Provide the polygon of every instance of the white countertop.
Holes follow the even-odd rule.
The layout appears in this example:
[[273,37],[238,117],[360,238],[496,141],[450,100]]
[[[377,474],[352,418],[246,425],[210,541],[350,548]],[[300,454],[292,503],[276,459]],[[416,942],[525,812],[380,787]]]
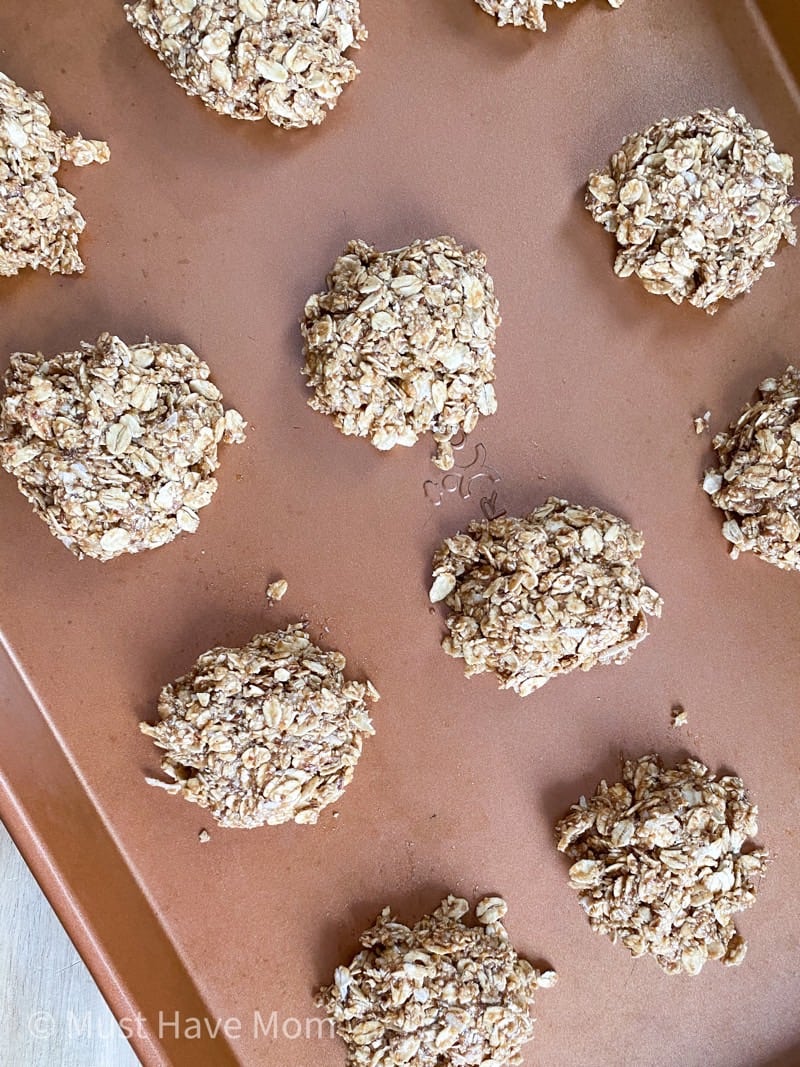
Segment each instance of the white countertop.
[[4,826],[0,822],[0,1063],[15,1067],[136,1067],[139,1062],[124,1038],[93,979],[24,862]]

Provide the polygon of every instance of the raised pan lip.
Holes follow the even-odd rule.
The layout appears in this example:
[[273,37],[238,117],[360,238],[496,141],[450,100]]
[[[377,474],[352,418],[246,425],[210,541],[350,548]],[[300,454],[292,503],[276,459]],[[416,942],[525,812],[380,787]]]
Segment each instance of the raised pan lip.
[[[149,1019],[180,997],[181,1007],[201,1017],[207,1009],[190,973],[173,946],[143,887],[138,883],[110,829],[91,800],[36,689],[0,632],[0,752],[16,751],[15,759],[0,761],[0,816],[118,1019],[142,1014]],[[796,102],[800,103],[800,45],[790,48],[788,30],[793,30],[791,40],[800,42],[793,10],[797,0],[746,0],[747,8],[772,50],[775,62]],[[239,1063],[231,1045],[222,1038],[205,1037],[189,1046],[163,1037],[159,1039],[149,1023],[130,1042],[143,1063],[151,1065],[212,1063],[217,1067]],[[47,830],[66,814],[80,813],[81,833],[92,833],[96,853],[108,877],[102,905],[96,893],[89,902],[80,889],[86,872],[79,850],[71,849],[64,835],[49,835]],[[124,908],[126,920],[151,931],[138,939],[141,946],[158,944],[162,953],[156,961],[144,951],[139,959],[126,952],[115,933],[119,907]],[[26,769],[46,760],[50,777],[46,787]]]
[[[152,1022],[162,1010],[168,1018],[171,1004],[180,1004],[180,1011],[202,1018],[210,1014],[189,973],[170,942],[158,918],[87,792],[62,746],[57,731],[25,671],[0,631],[0,749],[5,750],[25,737],[23,763],[40,762],[44,751],[49,773],[47,791],[33,774],[24,776],[17,761],[12,771],[0,765],[0,816],[25,861],[93,977],[117,1020],[131,1020],[129,1041],[141,1062],[149,1067],[197,1065],[197,1055],[212,1057],[215,1067],[233,1067],[240,1062],[224,1037],[204,1036],[188,1045],[164,1036],[158,1037]],[[79,815],[80,833],[93,835],[93,864],[99,861],[108,876],[103,912],[98,911],[96,895],[89,909],[80,892],[81,850],[71,849],[61,835],[48,835],[47,824],[66,813]],[[115,939],[120,905],[124,908],[126,923],[135,922],[139,933],[147,923],[152,931],[138,941],[151,946],[156,938],[162,949],[157,963],[151,956],[134,962]],[[141,1012],[143,1023],[133,1022]]]

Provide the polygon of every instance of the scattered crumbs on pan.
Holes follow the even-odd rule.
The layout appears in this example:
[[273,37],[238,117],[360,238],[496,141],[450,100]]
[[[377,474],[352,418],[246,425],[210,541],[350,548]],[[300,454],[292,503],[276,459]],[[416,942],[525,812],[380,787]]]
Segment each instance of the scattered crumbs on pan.
[[709,431],[709,427],[711,414],[711,410],[706,410],[702,415],[695,417],[693,421],[695,433],[699,436]]
[[278,602],[282,600],[288,590],[288,582],[284,579],[280,579],[268,585],[266,592],[267,599],[272,603]]
[[677,704],[672,707],[671,714],[673,727],[678,728],[684,726],[688,723],[688,715],[682,704]]
[[199,843],[204,844],[209,842],[211,838],[209,832],[205,829],[201,829],[198,834],[198,839]]

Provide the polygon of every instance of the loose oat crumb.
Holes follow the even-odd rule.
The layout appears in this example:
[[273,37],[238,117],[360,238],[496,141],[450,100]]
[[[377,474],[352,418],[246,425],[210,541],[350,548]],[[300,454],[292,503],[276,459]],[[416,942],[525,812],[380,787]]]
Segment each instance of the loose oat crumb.
[[243,442],[245,422],[237,411],[223,408],[221,391],[209,379],[210,369],[188,346],[146,341],[132,346],[105,332],[94,345],[85,342],[79,351],[51,355],[15,353],[5,377],[5,394],[0,402],[0,465],[16,478],[21,491],[58,539],[80,558],[85,555],[106,561],[124,553],[134,553],[166,544],[183,532],[193,533],[199,526],[199,510],[208,505],[217,488],[218,445]]
[[707,410],[700,416],[696,417],[693,421],[695,432],[698,436],[709,431],[709,424],[711,416],[711,410]]
[[558,978],[553,970],[540,972],[514,951],[502,922],[507,909],[504,900],[494,897],[480,902],[476,909],[477,926],[468,926],[463,920],[470,910],[466,900],[449,895],[432,914],[409,927],[396,920],[387,907],[360,939],[363,948],[347,967],[337,967],[332,985],[321,990],[316,1001],[335,1022],[338,1034],[346,1044],[348,1067],[411,1065],[417,1067],[465,1067],[470,1064],[497,1067],[522,1064],[521,1047],[533,1038],[534,1020],[531,1015],[536,990],[552,988]]
[[277,602],[281,601],[288,591],[288,582],[284,579],[279,579],[268,586],[266,591],[268,599],[273,602]]
[[198,834],[198,841],[202,844],[208,843],[210,841],[211,837],[209,833],[206,829],[201,829]]
[[615,236],[619,247],[614,269],[621,278],[636,274],[649,292],[668,296],[676,305],[686,301],[713,314],[722,300],[745,294],[769,266],[782,238],[794,245],[797,234],[790,215],[795,205],[788,192],[793,180],[793,158],[777,152],[767,132],[752,127],[746,118],[732,109],[705,109],[692,116],[659,122],[642,133],[627,137],[607,168],[590,175],[585,202],[593,217]]
[[368,36],[360,18],[359,0],[134,0],[124,6],[127,18],[167,67],[173,77],[189,95],[198,96],[206,106],[224,115],[247,120],[267,119],[278,127],[297,128],[319,123],[336,104],[343,88],[359,74],[357,66],[344,53],[357,48]]
[[743,552],[751,551],[765,561],[785,570],[800,570],[800,372],[790,365],[780,378],[766,378],[759,387],[757,399],[746,407],[738,419],[712,440],[719,465],[706,471],[702,485],[714,504],[724,512],[723,535],[731,545],[730,554],[734,560]]
[[739,965],[747,947],[733,925],[733,916],[755,902],[759,877],[765,873],[769,854],[763,848],[744,851],[757,831],[757,809],[738,776],[715,778],[701,762],[690,759],[668,770],[656,754],[623,763],[622,780],[609,787],[603,780],[588,803],[583,797],[557,825],[558,848],[572,860],[569,877],[594,930],[622,943],[635,957],[650,953],[667,973],[697,974],[708,960],[720,960],[727,965]]
[[[553,5],[560,9],[568,3],[572,3],[576,0],[476,0],[477,4],[486,12],[496,18],[500,26],[511,25],[546,32],[546,25],[544,13],[546,7]],[[611,7],[617,9],[622,6],[623,0],[607,0]]]
[[455,465],[451,439],[461,431],[471,433],[480,417],[496,412],[494,387],[494,342],[500,317],[492,279],[486,272],[486,258],[479,251],[466,251],[451,237],[443,236],[389,252],[379,252],[362,241],[351,241],[327,277],[327,291],[311,296],[306,305],[302,331],[305,343],[305,374],[314,393],[308,403],[316,410],[331,416],[342,433],[368,438],[382,452],[399,445],[412,446],[421,434],[431,431],[439,448],[434,463],[445,471]]
[[367,707],[379,697],[372,683],[344,680],[345,658],[340,652],[326,652],[314,645],[300,623],[283,630],[257,636],[242,648],[215,648],[201,655],[189,673],[162,689],[158,707],[160,721],[155,725],[142,723],[139,728],[166,752],[160,768],[172,781],[166,783],[150,778],[148,782],[208,809],[220,826],[245,828],[286,823],[315,824],[322,809],[340,798],[353,777],[365,737],[374,734]]
[[677,728],[682,727],[688,723],[688,715],[683,706],[678,704],[673,707],[671,712],[672,718],[672,727]]
[[657,593],[646,585],[636,564],[644,545],[644,537],[615,515],[593,508],[583,508],[553,497],[525,518],[506,517],[472,522],[466,531],[444,541],[433,558],[432,602],[444,600],[450,610],[443,647],[450,656],[464,658],[467,676],[491,670],[498,676],[500,687],[513,689],[524,697],[557,675],[603,663],[623,663],[648,633],[647,615],[660,615],[662,602]]
[[78,240],[86,221],[77,209],[75,197],[59,186],[55,176],[64,160],[79,166],[107,162],[111,155],[105,142],[84,139],[79,135],[72,137],[50,127],[51,115],[41,93],[28,93],[0,71],[0,276],[11,276],[26,268],[36,269],[43,267],[51,273],[71,274],[83,272],[84,266],[78,251]]

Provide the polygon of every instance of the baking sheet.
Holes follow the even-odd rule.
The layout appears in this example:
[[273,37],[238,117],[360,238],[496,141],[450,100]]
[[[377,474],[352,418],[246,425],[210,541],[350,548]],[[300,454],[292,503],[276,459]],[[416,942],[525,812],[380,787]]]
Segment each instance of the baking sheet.
[[[344,1047],[316,1027],[313,992],[356,948],[358,934],[385,904],[412,921],[450,890],[476,900],[489,891],[508,898],[510,933],[520,952],[558,968],[560,985],[537,1000],[538,1030],[525,1062],[581,1067],[620,1063],[654,1067],[776,1067],[800,1062],[800,907],[798,903],[800,580],[753,559],[728,560],[715,513],[696,484],[710,455],[691,418],[710,407],[714,429],[728,423],[761,378],[797,358],[799,255],[786,247],[752,294],[710,318],[612,276],[613,243],[581,207],[583,180],[631,131],[702,106],[734,104],[800,158],[797,91],[755,5],[744,0],[630,0],[618,13],[596,0],[553,13],[546,37],[498,27],[469,0],[364,0],[370,38],[358,58],[362,73],[321,128],[291,133],[219,118],[185,96],[126,23],[116,3],[85,0],[80,13],[50,0],[5,0],[0,11],[0,68],[27,88],[42,88],[59,127],[110,141],[111,164],[61,174],[89,222],[81,245],[87,274],[69,280],[29,274],[0,284],[0,369],[12,350],[61,351],[103,331],[189,343],[208,361],[225,396],[252,424],[247,445],[224,452],[218,492],[197,533],[158,551],[104,565],[74,559],[33,515],[9,476],[0,477],[0,599],[6,655],[0,663],[2,814],[146,1063],[339,1067]],[[504,316],[497,347],[498,415],[482,421],[459,455],[460,466],[485,476],[442,485],[429,442],[385,456],[337,431],[307,407],[297,317],[346,241],[358,235],[385,249],[443,232],[486,251]],[[616,771],[618,756],[657,749],[669,758],[686,752],[742,775],[761,807],[760,837],[775,857],[755,907],[738,922],[751,947],[739,970],[709,965],[698,979],[673,979],[591,933],[566,880],[567,861],[553,849],[552,824],[577,796]],[[158,755],[136,724],[152,716],[159,689],[214,644],[235,644],[303,615],[321,642],[344,651],[354,676],[369,675],[382,693],[371,738],[347,795],[317,826],[218,831],[201,810],[144,785]],[[480,513],[480,499],[496,491],[499,507],[524,512],[552,493],[612,509],[646,532],[643,574],[665,598],[665,615],[627,665],[559,680],[523,701],[484,678],[470,680],[439,648],[443,619],[426,601],[430,557],[439,539]],[[290,581],[286,600],[270,609],[264,587],[281,574]],[[670,706],[685,705],[689,727],[671,730]]]

